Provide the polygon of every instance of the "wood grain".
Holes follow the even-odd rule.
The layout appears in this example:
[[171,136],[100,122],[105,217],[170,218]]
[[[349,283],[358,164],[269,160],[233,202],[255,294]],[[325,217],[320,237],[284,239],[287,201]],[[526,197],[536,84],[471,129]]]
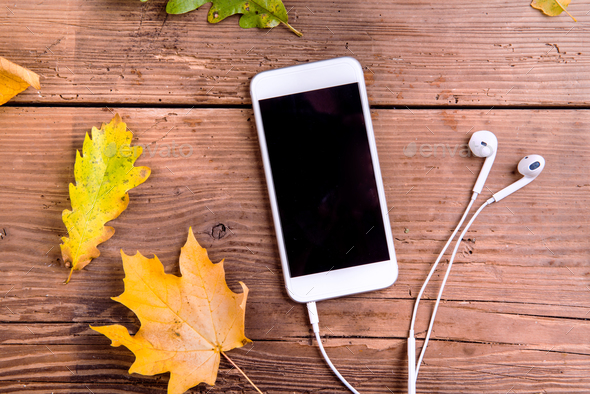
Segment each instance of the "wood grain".
[[[487,344],[469,344],[442,342],[433,342],[430,362],[422,367],[424,376],[418,384],[419,392],[458,393],[504,392],[512,389],[517,392],[583,392],[589,383],[587,356],[550,351],[527,351],[515,346]],[[101,393],[164,393],[167,377],[146,377],[126,374],[128,366],[133,360],[132,354],[120,348],[108,348],[108,359],[103,346],[52,346],[48,348],[23,345],[10,348],[3,347],[3,358],[12,360],[13,370],[23,378],[18,382],[0,382],[0,392],[42,392],[49,387],[55,392],[84,392],[85,388]],[[273,392],[345,392],[326,366],[314,347],[301,345],[288,341],[265,341],[256,343],[252,349],[239,349],[232,351],[231,356],[264,391]],[[341,371],[360,392],[375,393],[403,392],[405,366],[402,361],[405,351],[402,341],[378,340],[374,342],[386,342],[391,347],[383,351],[374,350],[357,340],[340,341],[338,348],[328,347],[328,351]],[[188,391],[192,393],[221,392],[253,392],[229,363],[222,361],[219,377],[216,385],[212,389],[201,385]],[[446,356],[449,352],[456,355],[451,362]],[[327,346],[335,340],[327,339]],[[60,357],[60,362],[50,360]],[[70,356],[78,353],[76,359]]]
[[[123,292],[120,248],[127,253],[157,254],[169,272],[178,273],[177,259],[190,225],[214,262],[225,258],[229,286],[237,290],[241,279],[252,289],[247,306],[246,333],[255,343],[229,353],[265,392],[346,392],[321,359],[306,322],[305,307],[290,301],[284,289],[252,113],[245,109],[192,109],[3,107],[0,113],[0,227],[6,231],[0,243],[0,393],[24,392],[37,393],[165,393],[168,375],[149,377],[126,374],[134,356],[127,349],[110,347],[108,339],[88,329],[89,324],[123,323],[134,333],[139,326],[134,314],[109,298]],[[374,110],[372,111],[379,154],[400,270],[398,282],[389,289],[320,303],[321,327],[328,351],[341,372],[362,392],[388,393],[405,391],[405,342],[413,300],[430,266],[459,219],[482,160],[458,154],[472,130],[491,129],[499,138],[499,154],[486,186],[494,192],[519,178],[514,165],[528,152],[544,155],[548,165],[539,179],[503,201],[486,208],[467,235],[450,278],[417,388],[422,393],[539,392],[588,392],[590,362],[588,341],[590,221],[588,111],[568,110]],[[130,207],[114,222],[115,236],[100,246],[101,255],[64,287],[67,272],[60,258],[59,238],[65,234],[60,212],[69,207],[67,183],[72,182],[75,150],[81,148],[85,132],[114,116],[111,111],[120,113],[139,144],[151,144],[137,164],[152,167],[151,179],[131,192]],[[254,392],[224,360],[214,392]],[[418,336],[422,338],[433,301],[426,301],[418,318]],[[426,298],[434,299],[441,277],[437,273]],[[206,393],[211,389],[202,384],[189,392]],[[417,154],[408,157],[411,142],[417,144]],[[487,189],[479,201],[491,194]]]
[[565,14],[551,18],[530,7],[528,2],[511,3],[498,0],[483,2],[462,1],[440,2],[427,1],[413,2],[368,0],[314,3],[292,0],[285,1],[292,25],[305,33],[300,39],[283,27],[266,30],[239,28],[237,15],[215,25],[206,23],[207,4],[197,11],[182,15],[166,15],[165,1],[73,0],[58,2],[23,0],[0,9],[1,55],[42,75],[40,92],[31,89],[15,98],[13,103],[34,103],[81,105],[85,103],[121,105],[237,105],[250,103],[249,82],[251,77],[261,71],[340,56],[353,56],[363,64],[371,104],[383,106],[425,105],[460,106],[588,106],[590,102],[590,45],[588,4],[573,2],[568,9],[578,20],[576,24]]

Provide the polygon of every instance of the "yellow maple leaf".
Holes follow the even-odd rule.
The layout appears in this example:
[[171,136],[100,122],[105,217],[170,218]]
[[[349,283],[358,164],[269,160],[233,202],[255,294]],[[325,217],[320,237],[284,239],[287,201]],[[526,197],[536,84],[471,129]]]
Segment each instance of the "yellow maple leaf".
[[105,223],[116,218],[127,208],[129,201],[128,191],[144,182],[150,176],[150,167],[134,167],[134,163],[143,151],[141,146],[130,146],[132,135],[117,113],[109,124],[103,124],[101,129],[91,128],[92,139],[86,134],[83,146],[83,156],[77,151],[74,169],[76,184],[70,184],[69,188],[72,210],[63,210],[62,219],[68,230],[69,237],[62,237],[61,251],[64,264],[72,266],[66,284],[70,279],[73,271],[82,269],[93,259],[100,255],[97,245],[111,238],[115,232],[114,228],[105,225]]
[[19,93],[32,86],[39,91],[40,88],[39,76],[35,73],[12,62],[4,58],[0,57],[0,105],[2,105]]
[[546,15],[551,16],[556,16],[560,14],[564,11],[576,22],[578,21],[566,10],[571,0],[532,0],[531,5],[532,7],[541,11]]
[[141,327],[132,338],[125,327],[118,325],[90,327],[111,339],[113,347],[124,345],[135,354],[136,359],[128,372],[149,375],[170,372],[168,394],[179,394],[202,382],[214,385],[217,375],[221,353],[225,356],[224,352],[251,342],[244,334],[245,306],[249,288],[240,281],[244,293],[237,294],[230,290],[226,284],[223,263],[213,264],[208,257],[206,249],[202,248],[196,240],[190,228],[187,241],[182,248],[179,261],[181,277],[165,273],[159,258],[148,259],[137,252],[136,256],[128,256],[121,252],[125,274],[125,291],[118,297],[112,298],[134,311],[141,323]]

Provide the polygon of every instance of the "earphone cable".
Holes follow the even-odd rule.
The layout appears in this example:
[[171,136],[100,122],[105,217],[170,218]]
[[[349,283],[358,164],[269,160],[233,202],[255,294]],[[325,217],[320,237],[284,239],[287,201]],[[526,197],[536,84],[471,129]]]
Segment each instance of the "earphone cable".
[[444,289],[452,267],[458,248],[461,243],[463,238],[474,221],[484,208],[494,202],[495,202],[494,198],[490,198],[476,211],[457,239],[455,246],[439,291],[438,295],[431,317],[428,330],[424,342],[415,370],[415,377],[417,378],[420,365],[422,361],[430,338],[436,315]]
[[[307,306],[309,317],[320,351],[326,362],[333,372],[350,391],[355,394],[360,394],[338,371],[331,361],[324,348],[321,340],[319,328],[319,318],[316,303],[314,302],[308,302]],[[415,323],[416,313],[420,299],[428,283],[446,250],[454,238],[467,216],[474,202],[478,195],[475,191],[460,221],[437,259],[421,289],[415,304],[411,325],[412,331]],[[412,365],[416,360],[411,360]],[[416,370],[415,379],[417,376],[417,368]]]
[[357,394],[361,394],[355,389],[350,385],[347,381],[339,372],[333,364],[327,354],[323,346],[320,335],[319,330],[319,317],[317,311],[317,307],[315,302],[308,302],[307,305],[308,312],[311,324],[320,350],[326,362],[331,369],[334,373],[340,380],[352,393]]
[[[460,235],[457,241],[454,249],[434,307],[428,330],[418,361],[415,365],[413,384],[415,388],[415,383],[418,375],[419,367],[423,359],[430,337],[441,297],[449,275],[456,253],[464,235],[476,218],[486,206],[494,202],[493,197],[483,204],[474,214]],[[307,303],[308,314],[319,349],[326,362],[333,372],[346,387],[354,394],[360,394],[340,373],[331,361],[324,348],[321,340],[319,326],[319,317],[315,301]],[[465,219],[478,194],[475,192],[460,222],[442,251],[439,256],[421,290],[420,295],[423,293],[427,283],[431,277],[447,248]],[[421,297],[419,296],[416,302],[412,319],[412,331],[415,321],[417,306]],[[409,342],[407,346],[415,346],[415,341]],[[410,332],[413,340],[413,331]],[[409,360],[412,364],[414,360]]]
[[457,233],[465,220],[471,208],[478,196],[478,192],[473,192],[471,199],[462,216],[459,222],[443,248],[432,267],[420,290],[415,302],[411,320],[410,329],[407,344],[408,374],[408,394],[415,394],[415,386],[417,378],[418,368],[416,365],[416,349],[414,331],[418,308],[424,292],[440,261]]
[[474,192],[470,202],[466,208],[462,217],[442,250],[437,258],[421,288],[419,293],[416,299],[413,311],[410,328],[412,332],[414,331],[417,312],[420,301],[428,283],[433,275],[439,263],[442,258],[448,247],[451,243],[467,216],[474,202],[478,195],[478,193]]

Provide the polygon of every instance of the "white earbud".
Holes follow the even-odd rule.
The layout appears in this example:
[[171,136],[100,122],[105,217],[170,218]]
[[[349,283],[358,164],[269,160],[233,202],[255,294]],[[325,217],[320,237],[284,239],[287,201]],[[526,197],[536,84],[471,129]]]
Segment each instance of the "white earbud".
[[480,192],[490,171],[497,152],[497,139],[491,131],[482,130],[474,133],[469,142],[470,149],[477,156],[486,158],[473,190],[473,196],[460,221],[434,263],[418,295],[415,303],[409,332],[407,353],[408,357],[408,394],[416,394],[416,380],[430,337],[443,290],[447,281],[453,262],[462,239],[475,219],[485,207],[504,198],[532,182],[543,170],[545,166],[545,159],[539,155],[530,155],[523,158],[518,165],[518,170],[524,177],[495,194],[478,209],[460,234],[448,264],[447,270],[441,285],[439,292],[431,317],[427,333],[417,363],[416,359],[416,342],[414,332],[419,302],[429,281],[433,275],[440,261],[468,214],[472,205]]
[[539,155],[530,155],[525,157],[518,163],[518,172],[523,175],[523,178],[492,195],[494,202],[497,202],[518,190],[532,182],[543,170],[545,166],[545,159]]
[[[490,172],[497,153],[498,143],[496,136],[492,132],[485,130],[481,130],[472,134],[469,142],[469,146],[474,155],[480,157],[484,157],[485,160],[473,189],[473,194],[471,200],[460,221],[435,262],[417,297],[412,316],[411,326],[409,332],[407,352],[408,358],[408,394],[416,394],[416,380],[420,364],[424,355],[424,351],[427,345],[426,341],[420,354],[418,365],[416,365],[416,350],[414,330],[418,307],[420,300],[427,285],[446,250],[465,219],[472,205],[482,190],[485,182]],[[432,322],[434,318],[433,313]]]
[[473,188],[473,192],[480,194],[487,178],[490,172],[497,153],[498,143],[496,136],[492,132],[485,130],[481,130],[474,133],[471,137],[469,142],[469,146],[474,155],[486,158],[476,182]]

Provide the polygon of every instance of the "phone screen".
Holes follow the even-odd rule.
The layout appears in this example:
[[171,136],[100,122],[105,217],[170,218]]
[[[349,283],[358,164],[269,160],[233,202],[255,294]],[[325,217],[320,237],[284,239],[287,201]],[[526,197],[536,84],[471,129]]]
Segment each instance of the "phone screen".
[[389,260],[389,254],[367,133],[363,115],[358,83],[352,83],[317,90],[260,100],[259,102],[280,219],[291,277],[307,275]]

